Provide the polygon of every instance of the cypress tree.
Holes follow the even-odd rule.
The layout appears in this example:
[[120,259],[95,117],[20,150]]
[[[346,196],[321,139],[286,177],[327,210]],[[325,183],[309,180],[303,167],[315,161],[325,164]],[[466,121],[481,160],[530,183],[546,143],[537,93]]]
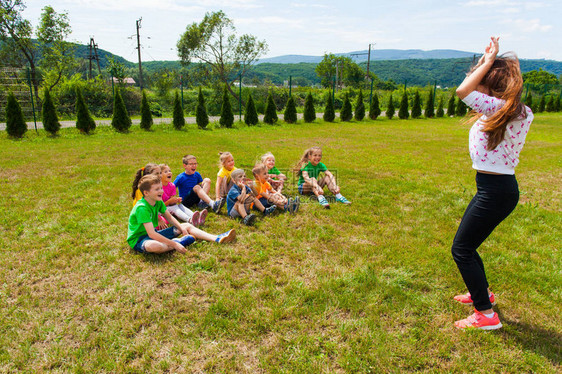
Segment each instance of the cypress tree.
[[20,104],[15,97],[11,91],[8,95],[6,107],[6,130],[9,136],[19,138],[23,137],[24,134],[27,130],[27,125],[24,119]]
[[465,103],[459,98],[457,102],[456,111],[456,115],[460,117],[462,117],[466,115],[467,111],[467,107]]
[[316,118],[316,114],[314,106],[313,98],[311,93],[309,90],[309,93],[306,98],[304,109],[304,121],[308,123],[313,122]]
[[244,116],[244,120],[247,125],[250,126],[256,125],[259,121],[258,113],[257,112],[251,93],[250,93],[247,101]]
[[557,112],[561,111],[562,107],[561,109],[561,95],[559,95],[558,98],[555,103],[555,109]]
[[450,98],[448,102],[447,115],[450,116],[448,117],[455,116],[455,107],[456,109],[455,102],[455,98],[454,93]]
[[381,114],[380,106],[379,108],[379,102],[378,95],[376,92],[372,98],[369,110],[369,118],[376,121],[377,117]]
[[426,118],[432,118],[435,116],[434,107],[434,101],[433,90],[430,90],[428,95],[428,99],[425,107],[424,114]]
[[234,120],[234,116],[229,98],[229,94],[226,83],[225,86],[222,101],[220,118],[219,122],[222,127],[228,128],[232,128]]
[[421,106],[421,101],[420,96],[418,91],[416,91],[414,98],[414,100],[412,110],[412,118],[417,118],[421,117],[422,113]]
[[555,106],[554,97],[555,96],[551,95],[549,100],[546,105],[546,111],[549,112],[554,112],[555,110]]
[[130,127],[132,122],[128,114],[124,101],[118,88],[115,88],[115,96],[113,108],[113,115],[111,124],[114,129],[119,132],[127,132]]
[[264,117],[264,122],[269,124],[273,124],[277,122],[278,118],[276,110],[276,106],[273,99],[273,95],[271,89],[268,95],[267,100]]
[[543,95],[540,100],[537,110],[537,112],[544,112],[545,110],[546,103],[545,96]]
[[525,100],[525,105],[532,109],[533,107],[533,100],[532,95],[529,91],[527,98]]
[[352,107],[349,99],[349,95],[350,94],[346,93],[342,109],[340,113],[340,119],[345,122],[350,121],[353,117]]
[[362,121],[365,117],[365,108],[362,90],[360,89],[357,99],[354,116],[357,121]]
[[209,123],[209,120],[203,95],[201,87],[199,89],[198,102],[196,112],[196,122],[199,128],[201,129],[205,129]]
[[409,115],[408,100],[406,90],[404,90],[400,104],[398,115],[400,119],[408,119],[410,114]]
[[392,119],[395,113],[395,108],[394,106],[392,94],[390,94],[388,107],[387,108],[386,112],[386,116],[388,119]]
[[75,105],[77,118],[76,121],[76,128],[80,130],[82,133],[89,134],[95,130],[96,126],[95,122],[92,117],[86,105],[81,89],[77,87],[76,92],[76,101]]
[[150,130],[153,123],[152,113],[151,113],[145,90],[144,89],[142,93],[141,110],[141,118],[140,127],[145,130]]
[[178,92],[177,90],[175,93],[174,103],[173,114],[173,125],[176,130],[181,130],[185,125],[185,120]]
[[335,119],[335,114],[334,107],[332,99],[332,95],[331,91],[329,91],[327,97],[326,105],[325,110],[323,116],[324,121],[329,122],[333,122]]
[[46,88],[44,94],[41,116],[44,129],[48,132],[53,136],[57,134],[61,126],[58,120],[55,107],[53,102],[48,88]]
[[284,113],[284,121],[288,123],[296,123],[297,121],[297,112],[294,100],[292,96],[292,94],[288,99]]
[[436,117],[439,118],[445,117],[444,116],[444,102],[442,95],[439,100],[438,107],[436,113]]

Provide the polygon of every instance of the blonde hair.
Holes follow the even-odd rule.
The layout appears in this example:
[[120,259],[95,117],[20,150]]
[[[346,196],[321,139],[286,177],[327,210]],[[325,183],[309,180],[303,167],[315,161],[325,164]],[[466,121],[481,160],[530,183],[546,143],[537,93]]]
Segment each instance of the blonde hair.
[[267,159],[271,158],[275,159],[275,156],[270,152],[269,152],[265,153],[265,154],[261,156],[261,162],[264,163],[268,160]]
[[138,170],[135,175],[135,178],[132,184],[132,193],[131,195],[134,201],[135,195],[138,188],[139,183],[142,177],[152,174],[159,167],[157,164],[153,163],[148,163],[145,167],[138,169]]
[[182,159],[183,164],[186,165],[188,164],[189,160],[195,159],[197,158],[193,155],[185,155]]
[[159,164],[158,167],[159,167],[162,172],[164,168],[167,168],[171,170],[171,169],[168,165],[163,163],[164,164]]
[[235,169],[231,174],[231,179],[234,180],[238,179],[242,176],[245,176],[245,171],[242,169]]
[[220,162],[219,165],[220,167],[224,167],[224,164],[228,158],[228,157],[232,157],[233,158],[232,154],[229,152],[219,152],[219,158]]
[[301,174],[301,170],[303,166],[307,164],[310,160],[310,157],[314,151],[318,151],[322,152],[321,148],[317,146],[313,146],[305,150],[304,153],[299,161],[296,165],[294,171],[299,175]]
[[[504,139],[507,125],[511,121],[521,116],[526,119],[527,114],[525,106],[521,101],[521,96],[523,88],[523,81],[518,58],[514,53],[510,52],[495,59],[491,67],[479,83],[489,89],[491,96],[504,100],[504,104],[500,109],[487,119],[482,121],[484,125],[483,132],[488,134],[487,147],[488,151],[495,149]],[[477,113],[473,111],[471,116],[468,121],[472,123],[481,118],[482,114]],[[468,74],[469,75],[481,64],[476,64]]]
[[266,165],[260,162],[257,162],[252,170],[253,175],[256,176],[258,172],[266,170],[267,172],[267,168]]
[[153,185],[160,184],[162,183],[160,178],[159,178],[155,175],[150,174],[144,176],[140,179],[138,187],[143,194],[143,196],[145,191],[149,191]]

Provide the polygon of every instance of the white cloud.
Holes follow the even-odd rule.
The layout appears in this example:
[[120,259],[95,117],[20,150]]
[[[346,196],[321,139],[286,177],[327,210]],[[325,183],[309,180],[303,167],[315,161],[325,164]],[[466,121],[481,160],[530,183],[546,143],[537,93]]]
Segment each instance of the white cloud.
[[519,30],[526,33],[535,32],[546,32],[552,29],[552,25],[542,25],[540,19],[536,18],[532,19],[525,19],[505,20],[500,23],[507,24],[512,24]]
[[502,6],[513,5],[513,2],[512,2],[505,0],[473,0],[466,3],[465,2],[465,6],[470,7],[484,7],[484,9],[488,7],[497,6]]

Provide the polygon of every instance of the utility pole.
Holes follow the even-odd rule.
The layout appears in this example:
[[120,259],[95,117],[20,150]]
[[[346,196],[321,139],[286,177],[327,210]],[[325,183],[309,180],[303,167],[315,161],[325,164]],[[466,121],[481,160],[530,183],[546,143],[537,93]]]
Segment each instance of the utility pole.
[[95,42],[93,37],[90,37],[89,50],[89,57],[88,55],[89,63],[89,79],[93,79],[92,70],[92,60],[96,60],[99,74],[101,74],[101,70],[100,66],[99,57],[97,52],[97,48],[98,46]]
[[141,56],[141,50],[140,37],[139,30],[141,27],[142,16],[140,19],[136,21],[136,28],[137,34],[136,32],[137,40],[138,59],[139,63],[139,83],[141,91],[142,91],[143,87],[143,77],[142,73]]
[[375,43],[370,43],[369,46],[368,56],[367,67],[367,80],[369,77],[370,60],[371,54],[371,46],[377,44]]
[[339,65],[339,60],[336,59],[336,73],[335,75],[336,81],[335,89],[336,91],[339,85],[338,77]]

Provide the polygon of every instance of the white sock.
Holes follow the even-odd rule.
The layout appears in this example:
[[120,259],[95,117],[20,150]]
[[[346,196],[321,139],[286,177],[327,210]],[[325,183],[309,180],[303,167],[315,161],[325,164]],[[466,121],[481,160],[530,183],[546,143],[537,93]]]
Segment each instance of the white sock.
[[493,312],[489,314],[485,314],[483,313],[484,316],[488,318],[492,318],[493,317],[495,313]]
[[336,194],[335,197],[339,199],[339,198],[343,198],[343,195],[340,193]]

